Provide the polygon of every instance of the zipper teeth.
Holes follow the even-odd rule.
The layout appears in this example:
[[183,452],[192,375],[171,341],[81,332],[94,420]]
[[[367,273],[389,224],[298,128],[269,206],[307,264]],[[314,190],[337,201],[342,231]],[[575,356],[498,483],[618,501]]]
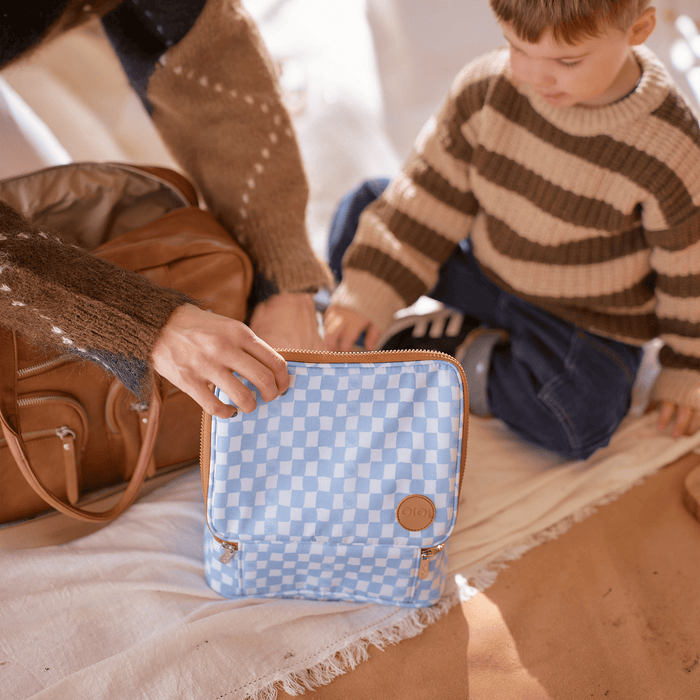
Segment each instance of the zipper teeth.
[[89,420],[84,407],[78,400],[70,396],[56,395],[41,395],[43,396],[24,397],[17,400],[18,407],[29,406],[45,403],[62,403],[66,405],[71,406],[75,409],[80,421],[80,431],[84,433],[86,440],[89,429]]
[[[446,544],[445,542],[440,543],[440,544],[420,549],[420,556],[428,559],[433,557],[442,552]],[[235,552],[239,552],[239,546],[238,542],[231,542],[223,539],[217,536],[212,533],[213,539],[222,546],[222,548],[228,551]]]
[[47,402],[58,402],[67,403],[77,407],[83,410],[82,404],[74,398],[66,396],[46,395],[45,396],[25,397],[17,400],[17,406],[25,406],[34,405]]
[[73,358],[63,357],[59,357],[20,369],[17,372],[18,378],[24,378],[34,373],[42,371],[67,362],[74,362]]
[[389,350],[355,351],[348,351],[304,350],[289,348],[277,348],[278,352],[283,353],[327,356],[330,358],[338,357],[357,358],[366,357],[368,362],[372,362],[372,358],[376,356],[383,356],[401,354],[409,354],[413,356],[418,355],[423,356],[427,359],[438,358],[444,358],[458,364],[453,356],[441,351],[420,349],[393,349]]
[[[441,552],[447,543],[443,542],[440,544],[420,549],[420,554],[429,557],[431,557]],[[212,534],[214,540],[224,548],[230,551],[238,551],[239,547],[238,542],[230,542]]]
[[449,362],[458,370],[464,386],[467,386],[466,375],[462,366],[455,357],[441,351],[433,350],[394,349],[390,350],[364,351],[336,351],[314,350],[302,350],[287,348],[278,348],[277,351],[282,354],[287,354],[300,357],[313,356],[326,357],[330,363],[334,358],[343,359],[365,359],[365,364],[377,361],[381,362],[382,358],[393,355],[407,356],[416,360],[443,359]]
[[[61,426],[58,428],[49,428],[36,430],[27,432],[22,434],[22,438],[26,440],[30,440],[43,437],[49,437],[53,435],[57,436],[58,435],[57,431],[62,427],[67,427],[65,426]],[[7,445],[7,441],[4,437],[0,439],[0,447],[4,447]]]
[[21,179],[69,167],[74,168],[82,166],[108,166],[117,169],[137,174],[144,177],[148,178],[165,186],[179,197],[184,206],[189,206],[189,201],[181,190],[168,180],[159,176],[136,167],[125,164],[113,162],[97,163],[93,161],[86,161],[82,162],[75,162],[43,168],[40,168],[30,172],[24,173],[0,180],[0,186]]
[[427,559],[441,552],[444,548],[446,543],[442,541],[442,543],[425,548],[421,549],[421,555],[425,555]]

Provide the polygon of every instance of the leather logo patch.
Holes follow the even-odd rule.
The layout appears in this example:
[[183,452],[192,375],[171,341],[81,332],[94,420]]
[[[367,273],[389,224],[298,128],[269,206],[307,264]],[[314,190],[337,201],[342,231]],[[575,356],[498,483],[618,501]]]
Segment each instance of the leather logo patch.
[[430,526],[435,518],[435,505],[428,497],[421,495],[410,495],[403,499],[397,508],[397,519],[400,525],[407,530],[412,531],[420,531]]

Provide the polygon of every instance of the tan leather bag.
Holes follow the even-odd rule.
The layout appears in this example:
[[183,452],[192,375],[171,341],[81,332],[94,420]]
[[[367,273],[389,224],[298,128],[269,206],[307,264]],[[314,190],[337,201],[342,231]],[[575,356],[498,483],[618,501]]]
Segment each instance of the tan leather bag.
[[[136,499],[144,479],[198,462],[201,409],[191,398],[165,380],[159,380],[150,406],[143,406],[116,378],[92,363],[44,353],[26,343],[21,336],[0,327],[0,525],[45,513],[49,506],[75,518],[93,522],[111,521]],[[211,214],[198,208],[196,194],[190,182],[171,170],[114,164],[79,163],[47,169],[0,183],[0,198],[38,225],[50,227],[76,239],[99,256],[140,273],[159,284],[180,290],[215,312],[243,321],[253,278],[253,267],[247,255]],[[85,504],[114,489],[124,490],[116,505],[100,512],[85,508]]]

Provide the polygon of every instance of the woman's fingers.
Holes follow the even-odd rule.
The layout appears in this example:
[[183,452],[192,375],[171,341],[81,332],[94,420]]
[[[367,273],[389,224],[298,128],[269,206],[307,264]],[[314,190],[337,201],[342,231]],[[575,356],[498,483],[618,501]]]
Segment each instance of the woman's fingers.
[[237,361],[236,371],[258,388],[265,401],[272,400],[288,389],[290,381],[286,366],[286,362],[282,356],[261,339],[254,335],[243,348],[246,354]]
[[270,401],[288,388],[289,378],[284,359],[274,350],[260,339],[246,326],[240,322],[202,310],[192,305],[183,305],[174,312],[162,330],[152,352],[153,368],[197,401],[207,412],[222,418],[230,417],[233,409],[218,401],[209,388],[211,384],[219,386],[239,409],[247,413],[255,409],[256,400],[251,391],[233,375],[234,370],[252,383],[258,390],[263,400]]
[[228,405],[219,400],[213,393],[208,386],[204,384],[198,385],[188,385],[180,388],[198,403],[205,412],[222,419],[230,419],[237,411],[235,406]]
[[253,385],[258,391],[262,400],[267,402],[276,398],[289,387],[289,379],[284,359],[273,350],[271,355],[256,346],[235,349],[230,355],[223,358],[223,362],[214,368],[209,380],[228,396],[235,406],[245,413],[255,410],[257,403],[253,392],[231,372],[231,368],[235,368],[235,372]]

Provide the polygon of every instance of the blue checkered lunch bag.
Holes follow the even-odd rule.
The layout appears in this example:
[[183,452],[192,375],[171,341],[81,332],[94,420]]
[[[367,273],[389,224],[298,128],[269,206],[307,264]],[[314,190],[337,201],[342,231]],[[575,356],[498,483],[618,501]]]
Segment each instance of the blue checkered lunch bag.
[[[274,597],[371,602],[412,607],[430,606],[440,598],[446,585],[448,540],[455,523],[466,454],[468,410],[466,382],[462,368],[451,356],[428,351],[390,351],[363,353],[340,353],[282,350],[292,382],[286,394],[268,403],[260,402],[255,412],[223,420],[204,413],[201,464],[206,509],[205,570],[208,584],[224,597]],[[231,403],[217,388],[216,395],[224,402]]]

